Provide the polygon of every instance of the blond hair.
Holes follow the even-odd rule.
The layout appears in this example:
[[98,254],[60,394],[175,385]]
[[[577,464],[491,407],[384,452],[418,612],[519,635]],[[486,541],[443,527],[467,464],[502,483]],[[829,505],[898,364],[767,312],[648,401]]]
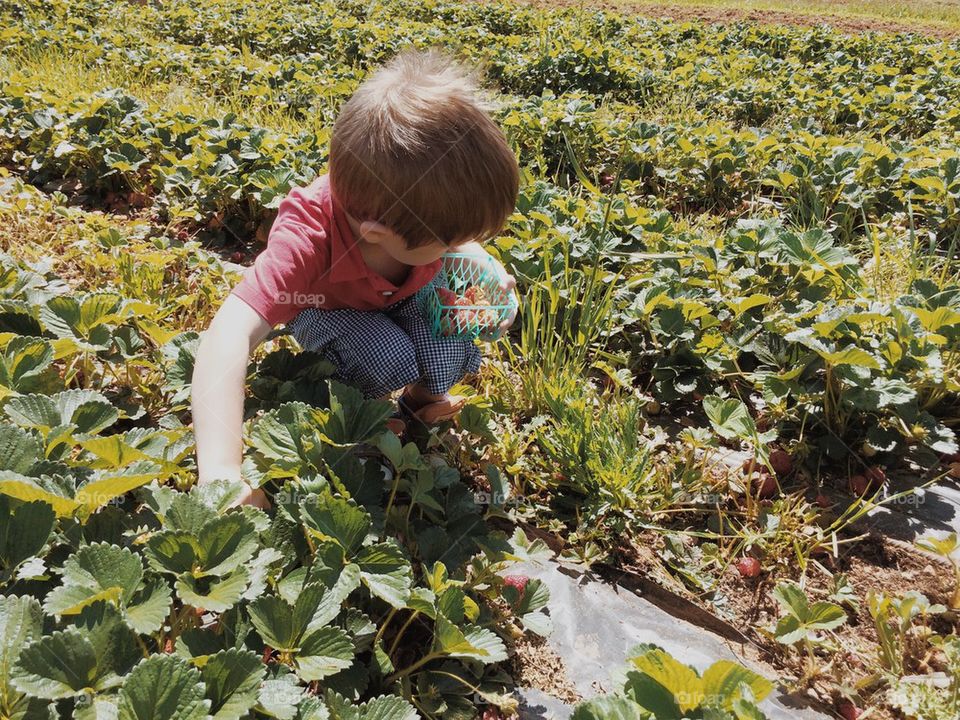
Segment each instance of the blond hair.
[[333,195],[343,208],[357,219],[379,221],[404,238],[410,248],[438,240],[447,244],[469,240],[485,240],[499,231],[515,207],[519,182],[518,162],[501,131],[488,114],[474,74],[437,51],[405,51],[393,59],[363,83],[343,108],[335,124],[330,146],[329,174]]

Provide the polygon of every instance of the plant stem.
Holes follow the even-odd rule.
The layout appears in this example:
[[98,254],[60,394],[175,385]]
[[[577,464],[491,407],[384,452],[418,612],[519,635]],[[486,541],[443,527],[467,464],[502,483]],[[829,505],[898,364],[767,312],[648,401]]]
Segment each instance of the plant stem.
[[430,662],[443,656],[443,653],[431,652],[424,656],[420,659],[402,670],[398,671],[387,677],[386,683],[389,684],[410,674],[429,662]]
[[401,627],[396,636],[388,652],[388,656],[392,656],[394,652],[395,652],[404,633],[412,622],[417,618],[421,611],[414,611]]

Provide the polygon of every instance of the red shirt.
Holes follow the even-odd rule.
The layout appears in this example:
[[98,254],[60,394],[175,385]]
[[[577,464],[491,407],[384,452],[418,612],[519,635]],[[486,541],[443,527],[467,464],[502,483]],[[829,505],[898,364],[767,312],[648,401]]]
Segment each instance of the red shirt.
[[331,194],[327,176],[322,176],[306,187],[293,188],[280,204],[265,248],[232,292],[246,303],[271,325],[288,322],[304,308],[378,310],[412,295],[431,281],[442,266],[442,259],[425,266],[413,266],[402,285],[397,286],[366,265],[342,208]]

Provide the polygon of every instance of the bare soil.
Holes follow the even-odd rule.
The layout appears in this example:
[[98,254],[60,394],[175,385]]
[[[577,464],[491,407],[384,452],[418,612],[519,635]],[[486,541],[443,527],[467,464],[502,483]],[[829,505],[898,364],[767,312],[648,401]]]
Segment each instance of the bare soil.
[[[909,591],[921,592],[931,603],[947,605],[952,591],[952,573],[947,565],[905,543],[881,536],[871,536],[848,546],[841,546],[840,554],[819,556],[808,568],[805,589],[811,601],[826,600],[832,591],[832,576],[844,573],[855,594],[856,606],[844,604],[849,621],[834,632],[841,651],[832,656],[821,654],[822,675],[809,683],[816,697],[826,703],[838,700],[833,690],[841,683],[853,685],[855,681],[869,676],[879,668],[879,644],[873,621],[869,613],[867,597],[871,591],[899,598]],[[803,657],[785,648],[757,629],[772,627],[782,612],[770,594],[776,581],[764,573],[757,579],[745,579],[731,566],[719,580],[718,595],[724,598],[724,622],[745,633],[756,660],[796,677],[802,673]],[[656,559],[655,540],[649,538],[634,545],[634,551],[625,553],[625,566],[632,572],[655,577],[664,573]],[[923,674],[943,670],[940,656],[919,639],[905,652],[906,674]],[[930,618],[930,629],[941,636],[960,631],[960,619],[950,613]],[[671,577],[664,585],[708,611],[714,611],[710,602],[690,592]],[[862,698],[865,705],[873,705],[871,718],[885,720],[895,717],[882,704],[882,695],[871,697],[866,692]]]
[[918,33],[941,39],[951,39],[960,36],[960,30],[934,24],[898,21],[874,17],[859,17],[830,14],[800,13],[783,10],[763,10],[735,8],[680,6],[667,3],[636,3],[602,0],[586,4],[580,0],[517,0],[522,4],[544,7],[587,7],[625,14],[629,13],[656,18],[664,18],[681,21],[701,21],[706,23],[723,25],[743,22],[761,25],[777,25],[803,27],[816,27],[827,25],[840,32],[855,34],[870,32],[897,33]]
[[511,675],[518,686],[536,689],[571,705],[582,699],[567,675],[563,660],[549,646],[544,639],[534,636],[526,636],[516,641],[513,648],[514,653],[511,657]]

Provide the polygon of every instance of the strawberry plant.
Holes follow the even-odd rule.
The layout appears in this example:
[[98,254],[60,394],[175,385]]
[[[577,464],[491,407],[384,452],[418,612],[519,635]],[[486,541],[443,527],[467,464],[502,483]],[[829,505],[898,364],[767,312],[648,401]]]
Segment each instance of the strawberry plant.
[[621,692],[581,703],[574,710],[571,720],[602,720],[621,717],[650,718],[679,720],[683,718],[762,718],[766,716],[756,705],[772,691],[773,687],[769,681],[741,665],[727,660],[717,661],[701,673],[677,660],[661,648],[651,645],[643,645],[633,649],[628,660],[626,679]]

